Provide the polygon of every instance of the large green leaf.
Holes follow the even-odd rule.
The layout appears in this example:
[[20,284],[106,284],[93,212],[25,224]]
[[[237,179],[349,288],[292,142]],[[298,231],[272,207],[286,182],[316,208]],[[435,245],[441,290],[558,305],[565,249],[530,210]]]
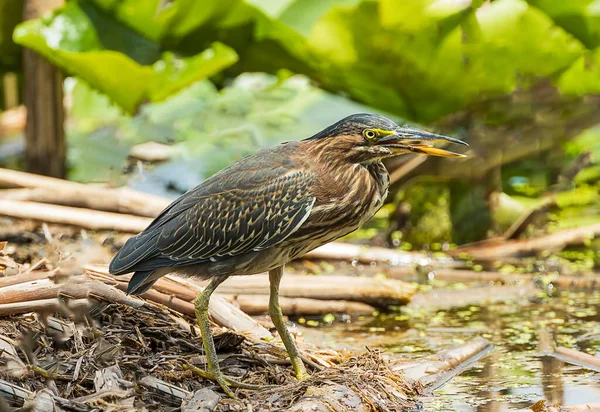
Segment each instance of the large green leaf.
[[221,71],[233,64],[237,61],[237,54],[230,48],[220,43],[215,43],[212,47],[194,56],[184,59],[179,59],[171,53],[164,53],[163,59],[154,64],[154,73],[149,85],[149,95],[152,101],[162,100],[171,94],[196,81],[201,80]]
[[[223,61],[207,63],[202,53],[213,41],[220,41],[235,49],[242,56],[233,71],[275,71],[284,68],[309,75],[326,89],[345,92],[360,102],[421,122],[428,122],[490,96],[509,93],[518,88],[525,88],[542,79],[550,79],[565,93],[585,94],[599,91],[597,52],[590,49],[599,43],[598,0],[577,0],[566,2],[547,0],[446,1],[440,0],[205,0],[176,0],[168,2],[157,0],[89,0],[84,3],[71,3],[71,8],[84,10],[76,18],[88,19],[89,23],[70,24],[75,37],[94,39],[98,51],[115,50],[124,52],[144,68],[160,59],[159,49],[169,50],[187,57],[174,60],[168,54],[163,61],[154,65],[161,73],[152,72],[154,91],[136,92],[118,100],[130,110],[139,103],[140,97],[161,98],[200,76],[195,74],[200,66],[213,73],[231,65],[234,59],[232,52],[213,54],[223,57]],[[32,23],[33,33],[46,46],[34,45],[42,50],[54,39]],[[48,46],[51,51],[73,51],[62,47]],[[68,19],[68,7],[57,15]],[[63,60],[58,63],[68,71],[70,66]],[[130,76],[146,81],[147,77],[134,74]],[[113,36],[113,26],[123,31]],[[81,71],[80,76],[87,80],[88,74]],[[116,92],[103,88],[112,97]],[[156,87],[160,82],[163,86],[159,92]],[[187,66],[174,71],[175,66]]]
[[[230,47],[217,43],[198,55],[180,59],[169,53],[165,53],[162,58],[151,65],[141,64],[121,50],[137,50],[138,60],[149,61],[149,56],[159,48],[113,21],[110,30],[116,30],[117,37],[110,36],[105,32],[110,24],[88,5],[83,7],[74,2],[69,2],[63,9],[46,18],[27,21],[16,27],[14,34],[15,42],[32,49],[43,55],[68,73],[80,77],[95,88],[104,93],[128,112],[133,113],[141,102],[147,99],[156,100],[164,98],[168,95],[195,81],[211,76],[234,63],[238,59],[236,54]],[[108,49],[108,45],[116,49]],[[148,51],[142,53],[140,49]]]
[[161,0],[144,1],[132,0],[94,0],[93,3],[99,7],[103,12],[112,15],[116,20],[125,25],[142,34],[147,38],[156,42],[160,40],[166,28],[164,22],[155,18],[160,4]]
[[[364,2],[355,7],[334,7],[315,23],[305,43],[275,36],[282,32],[267,33],[267,37],[275,38],[291,53],[301,59],[308,60],[311,68],[318,73],[321,81],[329,87],[348,91],[360,101],[421,121],[429,121],[456,110],[482,95],[508,93],[518,86],[526,86],[530,79],[553,76],[570,67],[585,51],[581,44],[555,25],[551,19],[538,10],[519,0],[499,0],[479,9],[475,16],[470,8],[435,8],[432,1],[405,2],[383,0],[379,2]],[[476,23],[477,38],[465,39],[467,29],[462,26]]]
[[219,26],[238,25],[248,21],[252,16],[252,9],[242,0],[199,1],[195,0],[180,0],[176,1],[150,0],[87,0],[124,25],[154,42],[164,42],[168,44],[176,44],[178,39],[204,26]]
[[567,1],[547,0],[528,0],[529,3],[541,10],[551,18],[560,26],[573,35],[590,49],[597,48],[600,44],[600,1],[596,0],[571,0]]
[[264,13],[256,21],[254,44],[242,51],[242,68],[270,70],[277,64],[307,73],[329,89],[346,91],[359,101],[419,121],[431,121],[481,98],[508,93],[519,87],[526,87],[541,79],[550,78],[560,86],[583,93],[595,92],[597,88],[597,71],[588,64],[564,82],[561,76],[579,65],[578,61],[589,53],[585,46],[540,9],[529,5],[523,0],[500,0],[484,4],[478,3],[423,0],[407,2],[398,0],[313,2],[308,0],[277,2],[266,0],[255,0],[251,3]]

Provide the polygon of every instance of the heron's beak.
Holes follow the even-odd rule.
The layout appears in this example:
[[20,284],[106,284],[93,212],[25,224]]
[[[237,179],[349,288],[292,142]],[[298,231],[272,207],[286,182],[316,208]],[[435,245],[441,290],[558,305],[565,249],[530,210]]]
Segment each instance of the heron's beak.
[[434,156],[449,157],[466,157],[466,155],[457,153],[434,147],[433,142],[448,142],[468,146],[468,144],[460,140],[449,137],[403,127],[396,130],[395,133],[378,140],[377,144],[382,145],[396,153],[407,153],[409,152]]

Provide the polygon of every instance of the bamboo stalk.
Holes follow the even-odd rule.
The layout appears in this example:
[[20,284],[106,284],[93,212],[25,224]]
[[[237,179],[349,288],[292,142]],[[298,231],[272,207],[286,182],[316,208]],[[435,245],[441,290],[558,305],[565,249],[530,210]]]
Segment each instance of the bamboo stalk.
[[[342,300],[324,300],[305,298],[296,298],[280,297],[279,301],[283,314],[287,316],[317,316],[332,313],[340,313],[358,315],[365,315],[372,314],[376,309],[370,305],[359,302],[355,302]],[[269,297],[266,295],[221,295],[228,301],[238,306],[243,311],[251,315],[264,315],[269,314]]]
[[[279,300],[282,311],[286,316],[297,316],[324,315],[330,313],[370,314],[376,309],[364,303],[341,300],[323,300],[307,298],[290,298],[281,296]],[[172,304],[180,300],[192,302],[197,295],[193,290],[174,281],[168,275],[156,281],[152,289],[164,294],[165,298],[142,295],[143,298],[158,302],[175,309]],[[215,296],[220,296],[249,315],[265,315],[269,313],[268,303],[269,299],[268,295],[230,294],[216,293]],[[125,275],[106,279],[106,281],[122,290],[126,290],[130,275]],[[193,305],[189,307],[182,304],[180,312],[193,315]],[[101,269],[98,265],[89,268]]]
[[152,219],[137,216],[106,212],[92,210],[72,207],[51,205],[40,203],[11,200],[0,199],[0,215],[18,218],[36,220],[44,222],[78,226],[83,228],[95,230],[113,230],[131,233],[137,233],[144,229],[151,223]]
[[556,347],[552,355],[563,361],[581,366],[595,371],[600,373],[600,358],[588,354],[577,350],[564,347]]
[[564,230],[547,235],[531,239],[517,240],[498,242],[483,242],[461,247],[453,251],[452,254],[457,255],[461,253],[467,253],[473,258],[479,260],[492,260],[512,256],[527,254],[533,254],[544,251],[555,250],[560,250],[569,245],[580,244],[592,238],[600,236],[600,224]]
[[[195,316],[195,312],[194,305],[188,301],[186,301],[174,296],[158,292],[157,290],[150,289],[150,290],[139,296],[150,301],[163,305],[183,314],[190,316]],[[127,290],[127,283],[117,282],[114,286],[120,290],[125,291]]]
[[[213,295],[210,300],[209,307],[209,313],[216,323],[238,332],[242,333],[255,340],[273,337],[270,332],[241,310],[217,295]],[[142,296],[151,299],[161,299],[158,303],[171,302],[187,313],[193,316],[193,304],[189,303],[202,292],[203,288],[197,284],[186,279],[179,278],[172,275],[167,275],[157,281],[154,288],[159,295],[154,293]],[[104,266],[96,265],[91,265],[86,268],[89,275],[96,280],[110,284],[124,290],[131,275],[126,275],[117,277],[108,273]],[[160,284],[160,289],[155,288]]]
[[[230,303],[220,296],[216,295],[211,297],[209,304],[209,312],[211,316],[217,323],[235,331],[245,334],[254,339],[272,338],[272,334],[267,329],[260,325],[248,315]],[[179,278],[172,275],[166,275],[170,280],[190,289],[197,295],[204,289],[188,279]]]
[[[430,273],[434,279],[453,282],[490,282],[515,283],[526,283],[533,282],[537,275],[527,274],[507,274],[498,272],[484,271],[480,272],[469,270],[465,270],[446,268],[433,268]],[[550,278],[550,284],[558,288],[573,290],[592,290],[600,286],[600,276],[591,273],[577,276],[573,275],[558,275]],[[419,276],[419,274],[416,269],[402,268],[388,268],[380,271],[389,277],[396,279],[411,279]]]
[[481,305],[494,302],[503,302],[531,297],[538,294],[539,290],[532,285],[524,286],[486,286],[462,290],[436,290],[426,293],[415,294],[408,306],[409,308],[448,309],[473,305]]
[[477,337],[461,345],[446,349],[437,353],[415,361],[407,362],[396,362],[393,367],[394,370],[401,370],[409,377],[413,379],[419,379],[431,390],[436,389],[457,373],[472,363],[489,353],[495,347],[486,339]]
[[4,287],[15,285],[22,283],[27,282],[38,280],[46,279],[53,276],[56,272],[56,270],[48,272],[49,271],[34,271],[25,273],[21,273],[16,275],[0,278],[0,289]]
[[37,201],[44,203],[62,204],[112,212],[128,213],[141,216],[154,217],[160,213],[170,202],[168,199],[126,188],[119,188],[115,189],[98,187],[39,175],[0,168],[0,186],[12,188],[16,187],[34,189],[28,195]]
[[321,259],[342,260],[351,261],[356,260],[365,263],[369,263],[374,262],[394,266],[411,266],[415,264],[433,264],[452,265],[453,259],[433,259],[423,253],[399,251],[380,247],[368,247],[346,243],[338,242],[332,242],[317,248],[302,257],[312,259]]
[[26,313],[35,312],[71,312],[89,308],[93,305],[88,298],[71,300],[67,302],[58,298],[52,298],[48,299],[41,299],[32,301],[28,301],[9,303],[4,303],[0,304],[0,316],[9,316]]
[[6,287],[0,289],[0,303],[5,304],[24,302],[56,298],[58,296],[62,296],[74,299],[84,299],[90,297],[96,297],[110,302],[128,305],[134,307],[141,307],[145,303],[141,300],[127,295],[99,281],[93,280],[82,280],[82,277],[70,277],[69,283],[57,284],[49,279],[36,280]]
[[[283,277],[280,286],[280,293],[281,297],[307,298],[325,300],[340,300],[360,302],[375,306],[398,305],[406,304],[415,292],[414,286],[398,280],[370,278],[364,277],[332,276],[328,275],[316,276],[289,275]],[[258,275],[229,278],[219,286],[219,293],[231,295],[269,295],[269,280],[268,275]]]

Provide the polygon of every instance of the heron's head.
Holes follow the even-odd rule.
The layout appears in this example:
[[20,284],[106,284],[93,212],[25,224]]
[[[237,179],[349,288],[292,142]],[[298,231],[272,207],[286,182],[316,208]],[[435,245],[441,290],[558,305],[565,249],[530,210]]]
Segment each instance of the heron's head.
[[384,116],[373,114],[357,114],[346,117],[308,139],[320,143],[328,153],[337,155],[356,163],[366,163],[405,154],[421,154],[445,157],[466,157],[465,155],[456,153],[432,146],[436,142],[449,142],[469,146],[464,142],[460,140],[415,129],[399,126],[394,122]]

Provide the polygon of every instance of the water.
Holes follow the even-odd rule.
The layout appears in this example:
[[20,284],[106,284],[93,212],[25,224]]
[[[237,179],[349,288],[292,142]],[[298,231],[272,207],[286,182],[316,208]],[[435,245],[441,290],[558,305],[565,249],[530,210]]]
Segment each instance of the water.
[[348,323],[339,321],[329,325],[304,329],[305,340],[339,349],[364,350],[365,346],[382,348],[389,352],[407,357],[421,357],[467,341],[477,336],[485,337],[496,346],[495,350],[477,362],[470,368],[424,399],[424,410],[449,411],[504,411],[528,407],[541,399],[547,399],[550,404],[569,405],[587,403],[600,403],[600,374],[578,366],[567,364],[552,357],[541,356],[537,346],[540,331],[545,329],[552,333],[557,345],[573,348],[592,354],[600,352],[600,292],[586,293],[562,292],[553,297],[541,296],[516,302],[463,307],[449,310],[405,309],[398,313],[362,318]]

